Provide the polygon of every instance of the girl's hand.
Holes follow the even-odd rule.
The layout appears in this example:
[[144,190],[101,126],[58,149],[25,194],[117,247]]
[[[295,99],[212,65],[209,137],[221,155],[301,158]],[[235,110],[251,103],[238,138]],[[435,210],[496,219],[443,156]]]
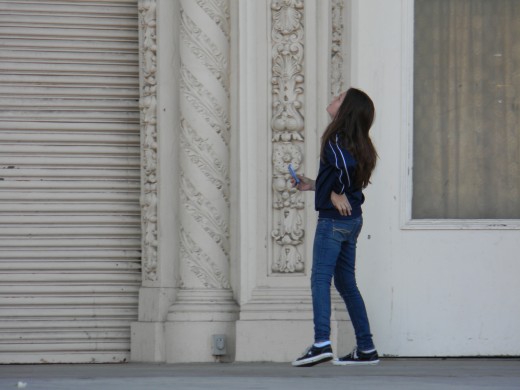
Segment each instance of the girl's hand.
[[297,188],[298,190],[303,191],[311,191],[315,190],[315,181],[307,177],[299,175],[296,176],[300,179],[300,182],[297,186],[294,178],[290,178],[292,186]]
[[351,215],[352,208],[345,194],[340,195],[332,191],[331,194],[331,201],[336,209],[339,211],[340,215],[344,216],[348,216]]

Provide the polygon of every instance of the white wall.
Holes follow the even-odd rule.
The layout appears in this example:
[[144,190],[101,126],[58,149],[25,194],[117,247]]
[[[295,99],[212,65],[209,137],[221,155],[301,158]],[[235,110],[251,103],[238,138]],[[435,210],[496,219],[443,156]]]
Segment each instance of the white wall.
[[377,115],[373,135],[380,157],[371,187],[366,191],[365,221],[359,244],[358,266],[359,284],[366,301],[375,341],[380,352],[385,355],[414,356],[510,355],[520,355],[520,288],[517,280],[520,273],[520,230],[512,228],[506,229],[491,228],[468,221],[450,229],[439,227],[433,228],[401,227],[406,220],[408,167],[408,134],[411,58],[411,19],[413,14],[410,0],[353,0],[351,17],[352,45],[352,85],[362,88],[374,99]]

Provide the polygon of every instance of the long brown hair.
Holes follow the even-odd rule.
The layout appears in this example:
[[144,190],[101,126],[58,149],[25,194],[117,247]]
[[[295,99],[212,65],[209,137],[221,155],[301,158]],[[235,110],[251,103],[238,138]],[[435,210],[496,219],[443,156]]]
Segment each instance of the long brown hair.
[[370,182],[371,175],[376,165],[377,157],[377,152],[369,136],[369,131],[373,123],[375,114],[374,104],[368,95],[359,89],[351,88],[347,92],[344,99],[331,123],[329,124],[321,138],[321,159],[325,160],[325,147],[329,141],[336,144],[336,136],[338,135],[341,146],[347,150],[356,159],[357,163],[353,183],[355,188],[365,188]]

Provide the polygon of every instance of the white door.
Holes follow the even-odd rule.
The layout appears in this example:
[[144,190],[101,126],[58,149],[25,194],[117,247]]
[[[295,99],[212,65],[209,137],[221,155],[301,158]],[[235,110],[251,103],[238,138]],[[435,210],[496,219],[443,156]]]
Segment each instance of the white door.
[[137,294],[140,283],[140,205],[138,38],[137,0],[57,1],[33,2],[0,0],[0,347],[0,363],[93,362],[125,361],[130,355],[130,323],[137,319]]
[[[425,26],[414,6],[433,6],[437,1],[404,1],[354,0],[352,4],[351,24],[352,36],[352,84],[365,90],[374,98],[377,114],[373,135],[380,157],[373,182],[366,192],[363,230],[360,238],[358,264],[359,284],[366,301],[375,341],[381,354],[397,356],[520,356],[520,283],[520,206],[519,186],[520,136],[517,119],[520,90],[517,76],[519,52],[508,60],[504,57],[519,48],[511,43],[519,25],[506,15],[519,13],[517,2],[441,1],[443,8],[465,3],[462,11],[434,9],[428,13],[430,22],[436,18],[464,28],[460,34],[472,31],[473,47],[468,51],[468,37],[447,33],[438,27],[428,29],[428,34],[417,30]],[[505,121],[510,124],[495,129],[492,121],[476,120],[470,115],[488,115],[491,111],[496,121]],[[444,176],[449,183],[442,182],[440,173],[446,165],[457,166],[456,175]],[[442,76],[436,76],[434,71],[446,72],[446,79],[462,81],[444,90]],[[438,211],[454,205],[466,212],[454,217],[458,211],[443,214]],[[420,203],[437,203],[438,209],[422,213]],[[431,138],[444,133],[447,146],[441,147]],[[447,122],[451,131],[439,127],[439,118],[451,117]],[[431,126],[431,135],[418,133],[421,120],[423,126]],[[451,198],[453,193],[438,191],[442,187],[457,190],[456,203]],[[499,34],[502,40],[490,46],[486,39]],[[461,138],[464,131],[472,134],[473,145]],[[439,153],[432,160],[425,159],[431,148]],[[421,39],[431,39],[430,50],[425,50]],[[450,146],[456,140],[459,146],[455,158]],[[506,126],[509,130],[507,143],[500,134]],[[478,3],[491,9],[474,9]],[[482,155],[488,156],[489,163],[483,164]],[[420,193],[418,182],[426,178]],[[429,107],[420,98],[433,101]],[[493,159],[503,162],[498,169]],[[477,197],[471,191],[481,187]],[[491,71],[496,73],[494,80],[488,76]],[[479,137],[493,137],[480,142]],[[466,175],[474,177],[468,184]]]

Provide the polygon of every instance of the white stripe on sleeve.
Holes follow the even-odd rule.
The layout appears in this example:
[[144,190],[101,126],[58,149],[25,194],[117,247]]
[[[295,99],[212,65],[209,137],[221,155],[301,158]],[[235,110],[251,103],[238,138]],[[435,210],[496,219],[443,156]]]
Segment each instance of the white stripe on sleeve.
[[342,169],[339,167],[338,162],[338,158],[336,153],[332,144],[329,139],[329,145],[335,157],[335,164],[337,169],[340,170],[339,180],[342,185],[342,188],[340,192],[344,192],[345,188],[345,186],[342,179],[343,173]]
[[351,184],[350,179],[348,172],[348,168],[345,157],[342,151],[338,145],[338,137],[336,134],[336,146],[340,154],[344,164],[345,170],[347,176],[348,182],[348,183],[349,188]]

